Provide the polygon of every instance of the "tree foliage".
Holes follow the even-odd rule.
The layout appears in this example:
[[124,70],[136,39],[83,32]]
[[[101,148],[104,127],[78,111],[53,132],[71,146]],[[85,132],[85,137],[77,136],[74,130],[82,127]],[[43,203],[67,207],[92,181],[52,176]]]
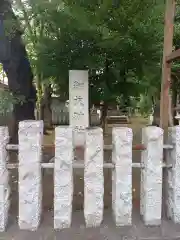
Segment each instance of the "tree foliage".
[[56,0],[15,0],[14,7],[24,30],[24,36],[31,61],[37,80],[53,83],[61,96],[68,99],[68,71],[71,69],[88,69],[90,78],[90,97],[91,103],[98,103],[102,100],[108,104],[116,102],[119,97],[122,99],[122,105],[130,105],[130,97],[138,98],[143,94],[151,96],[159,93],[161,76],[161,62],[163,45],[164,17],[164,1],[144,0],[99,1],[95,0],[75,0],[77,1],[67,0],[62,1]]

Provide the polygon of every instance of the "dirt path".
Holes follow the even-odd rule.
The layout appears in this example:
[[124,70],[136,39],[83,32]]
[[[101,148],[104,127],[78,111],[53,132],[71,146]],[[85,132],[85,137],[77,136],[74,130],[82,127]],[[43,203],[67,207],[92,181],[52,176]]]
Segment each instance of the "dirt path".
[[162,221],[162,225],[159,227],[145,227],[143,223],[140,220],[138,212],[134,211],[133,214],[133,222],[132,226],[128,227],[123,227],[117,228],[114,223],[111,210],[106,210],[104,213],[104,219],[100,227],[96,228],[86,228],[85,225],[82,211],[73,212],[72,225],[70,229],[66,229],[61,231],[53,231],[53,212],[47,212],[43,214],[42,224],[40,226],[37,231],[33,232],[19,230],[16,219],[11,217],[11,222],[8,229],[7,233],[0,233],[0,239],[3,240],[66,240],[122,240],[176,240],[180,239],[180,230],[179,225],[173,225],[172,223],[165,220]]

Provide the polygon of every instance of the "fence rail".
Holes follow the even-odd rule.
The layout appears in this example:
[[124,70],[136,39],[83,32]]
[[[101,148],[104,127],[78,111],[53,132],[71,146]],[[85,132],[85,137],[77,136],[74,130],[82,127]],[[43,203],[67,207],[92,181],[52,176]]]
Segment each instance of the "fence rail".
[[[81,160],[79,160],[73,163],[73,168],[76,169],[83,169],[85,168],[85,164],[81,162],[83,161]],[[49,162],[47,163],[41,163],[41,168],[48,169],[54,169],[55,164],[53,162]],[[136,162],[131,164],[132,168],[139,168],[143,169],[146,167],[141,163]],[[112,163],[103,163],[103,168],[110,169],[114,169],[115,167],[116,166]],[[18,169],[19,165],[18,163],[14,163],[10,164],[7,164],[7,169]],[[167,165],[166,163],[163,163],[162,168],[172,168],[173,165],[171,164]],[[54,160],[54,159],[55,158],[51,159]]]
[[[132,150],[139,150],[141,151],[146,150],[146,147],[142,144],[135,144],[137,145],[132,145]],[[6,146],[6,150],[18,150],[19,148],[19,146],[14,144],[7,144]],[[55,145],[49,144],[44,144],[46,145],[42,145],[42,149],[50,149],[54,150],[55,149]],[[173,145],[171,144],[164,144],[163,147],[163,149],[167,149],[168,150],[173,149]],[[104,148],[102,149],[107,150],[111,150],[113,149],[113,145],[104,145]],[[84,146],[76,146],[75,149],[84,149]]]
[[[145,225],[161,225],[162,186],[163,182],[162,168],[166,168],[168,173],[166,181],[167,203],[167,210],[168,216],[176,223],[180,223],[180,134],[180,126],[169,128],[169,141],[167,145],[163,145],[163,130],[157,127],[151,126],[144,128],[142,132],[142,143],[138,148],[132,144],[133,138],[133,134],[131,129],[126,127],[115,127],[112,131],[112,145],[104,145],[103,140],[103,133],[101,128],[87,128],[85,132],[84,161],[74,161],[74,132],[72,128],[68,126],[60,126],[55,128],[55,145],[52,145],[55,151],[54,163],[44,163],[41,161],[43,147],[43,121],[25,121],[19,123],[19,145],[8,145],[8,127],[0,127],[0,231],[5,231],[8,222],[8,218],[10,202],[10,190],[8,176],[8,169],[18,168],[19,178],[18,186],[19,204],[18,222],[20,229],[36,230],[39,226],[41,218],[42,204],[42,183],[41,168],[54,168],[54,229],[70,228],[71,224],[73,193],[73,168],[84,168],[84,216],[87,227],[99,226],[103,219],[104,177],[103,172],[103,168],[108,168],[112,169],[112,210],[116,226],[122,226],[131,225],[132,221],[132,168],[135,167],[141,168],[141,183],[140,206],[140,213],[144,221]],[[19,164],[11,164],[7,162],[8,150],[18,150]],[[133,148],[142,151],[141,156],[141,163],[132,163],[132,152]],[[104,163],[104,150],[112,150],[112,163]],[[166,157],[167,162],[163,164],[163,149]]]

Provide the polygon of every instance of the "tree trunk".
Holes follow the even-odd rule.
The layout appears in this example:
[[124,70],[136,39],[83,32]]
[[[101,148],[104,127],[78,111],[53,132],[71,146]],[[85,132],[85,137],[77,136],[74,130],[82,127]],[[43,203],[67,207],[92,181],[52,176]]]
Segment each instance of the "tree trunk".
[[126,94],[128,93],[123,93],[123,113],[126,115],[128,115],[128,109],[130,105],[130,99],[128,95]]
[[35,113],[34,115],[35,104],[32,100],[32,102],[27,100],[25,103],[21,104],[15,104],[14,107],[12,117],[12,121],[11,126],[9,126],[10,139],[10,143],[14,144],[18,144],[18,129],[19,123],[20,121],[29,120],[35,120]]
[[106,128],[106,120],[108,108],[108,104],[104,102],[101,107],[101,114],[100,123],[103,130],[104,135],[105,134]]
[[153,121],[152,125],[155,126],[159,126],[160,124],[160,101],[156,102],[156,103],[154,107],[153,120]]
[[[0,61],[7,76],[8,80],[9,89],[12,93],[15,98],[19,100],[23,96],[23,102],[17,101],[19,102],[14,103],[13,110],[12,128],[10,128],[10,142],[16,144],[18,143],[18,125],[20,121],[27,120],[34,120],[35,118],[34,112],[36,99],[36,91],[33,85],[33,75],[32,71],[25,47],[21,37],[21,31],[19,27],[19,24],[13,12],[10,1],[2,1],[0,7],[0,16],[1,20],[0,29],[1,33],[0,50]],[[8,22],[12,21],[12,24],[8,25],[8,29],[5,29],[6,24],[7,20]]]
[[41,81],[42,83],[42,78],[41,74],[37,74],[36,78],[36,82],[37,96],[36,108],[37,112],[37,118],[38,120],[42,120],[41,104],[43,92],[42,94],[42,85]]
[[44,91],[43,100],[41,105],[42,119],[44,122],[45,129],[51,129],[52,127],[52,116],[51,105],[52,99],[51,97],[52,91],[50,83],[48,86],[44,86]]

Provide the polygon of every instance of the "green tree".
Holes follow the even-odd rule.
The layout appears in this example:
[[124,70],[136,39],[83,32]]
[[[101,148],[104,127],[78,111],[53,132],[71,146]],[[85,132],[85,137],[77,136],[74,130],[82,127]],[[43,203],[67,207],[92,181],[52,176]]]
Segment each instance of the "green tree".
[[79,0],[75,2],[69,0],[59,1],[55,0],[47,1],[43,1],[28,0],[24,1],[16,0],[16,4],[21,4],[21,12],[26,26],[25,33],[25,37],[33,65],[36,71],[36,75],[54,84],[58,90],[60,95],[67,99],[68,97],[68,69],[88,69],[90,74],[90,99],[92,104],[104,101],[107,107],[111,102],[116,103],[117,98],[121,97],[123,106],[127,107],[130,103],[130,97],[137,97],[143,94],[153,95],[154,90],[158,93],[160,82],[163,35],[164,1],[155,2],[152,0],[147,1],[143,0],[122,0],[120,4],[107,0],[102,3],[94,0],[90,2],[87,0],[83,1]]

